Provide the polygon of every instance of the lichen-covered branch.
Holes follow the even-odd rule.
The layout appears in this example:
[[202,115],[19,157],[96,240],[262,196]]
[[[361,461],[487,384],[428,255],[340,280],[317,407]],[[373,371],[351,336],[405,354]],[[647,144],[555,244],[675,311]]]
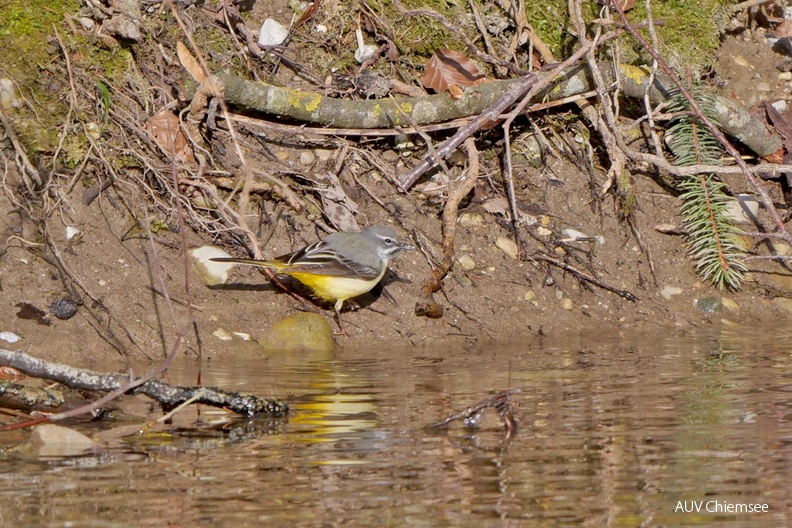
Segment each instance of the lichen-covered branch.
[[[467,88],[460,99],[454,100],[447,93],[422,97],[407,97],[371,100],[348,100],[325,97],[320,94],[275,86],[248,80],[226,73],[218,73],[215,77],[223,82],[225,101],[232,105],[308,123],[332,127],[356,129],[388,129],[437,123],[480,114],[497,102],[517,79],[484,83]],[[724,97],[716,97],[716,117],[724,130],[762,158],[776,152],[781,148],[781,139],[760,120],[755,119],[743,105]],[[533,101],[555,100],[589,91],[594,87],[587,65],[578,65],[555,79],[551,86],[536,93]],[[613,82],[618,74],[626,96],[643,99],[650,72],[648,68],[626,65],[602,64],[602,70],[608,83]],[[649,96],[653,104],[666,101],[674,84],[666,75],[656,74]],[[198,85],[188,82],[194,92]]]

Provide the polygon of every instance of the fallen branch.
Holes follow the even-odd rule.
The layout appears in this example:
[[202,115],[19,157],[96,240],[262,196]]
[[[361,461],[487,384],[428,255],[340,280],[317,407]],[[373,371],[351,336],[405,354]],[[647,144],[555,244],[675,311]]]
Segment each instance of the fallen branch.
[[[127,391],[132,394],[143,394],[159,402],[166,408],[172,408],[192,398],[197,403],[224,408],[245,416],[253,416],[262,414],[274,417],[285,416],[288,412],[288,404],[279,400],[262,399],[254,395],[226,391],[213,387],[191,387],[173,386],[156,379],[151,379]],[[118,373],[100,373],[42,360],[19,351],[0,349],[0,365],[12,367],[30,376],[55,381],[75,390],[91,390],[103,392],[116,391],[135,380],[130,375]]]

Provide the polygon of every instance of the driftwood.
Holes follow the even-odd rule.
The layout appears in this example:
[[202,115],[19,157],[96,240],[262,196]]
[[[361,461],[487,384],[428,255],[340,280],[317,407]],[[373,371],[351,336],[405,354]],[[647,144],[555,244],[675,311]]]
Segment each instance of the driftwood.
[[[254,395],[225,391],[215,387],[191,387],[173,386],[156,379],[152,379],[128,391],[133,394],[143,394],[159,402],[166,408],[173,408],[187,401],[228,409],[244,416],[264,415],[275,417],[285,416],[288,412],[288,404],[279,400],[262,399]],[[135,379],[130,375],[118,373],[100,373],[42,360],[19,351],[0,349],[0,365],[13,367],[29,376],[55,381],[71,389],[107,392],[118,390]],[[0,388],[0,393],[11,396],[7,390]]]

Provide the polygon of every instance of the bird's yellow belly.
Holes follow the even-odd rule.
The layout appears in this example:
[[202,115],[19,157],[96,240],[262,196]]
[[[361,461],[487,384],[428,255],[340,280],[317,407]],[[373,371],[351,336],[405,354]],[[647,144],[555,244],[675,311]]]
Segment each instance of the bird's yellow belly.
[[309,273],[287,273],[311,289],[314,295],[326,301],[342,301],[359,296],[369,291],[377,284],[384,274],[384,270],[377,279],[369,280],[328,276],[322,276]]

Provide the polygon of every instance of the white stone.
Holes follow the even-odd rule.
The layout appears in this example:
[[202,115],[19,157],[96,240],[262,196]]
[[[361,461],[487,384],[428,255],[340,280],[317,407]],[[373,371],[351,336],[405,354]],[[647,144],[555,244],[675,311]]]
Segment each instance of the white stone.
[[17,335],[11,332],[0,332],[0,339],[9,343],[15,343],[19,341],[21,339]]
[[71,226],[67,226],[66,229],[66,240],[70,240],[80,233],[80,230],[76,228]]
[[210,261],[211,258],[222,257],[220,258],[230,257],[230,255],[221,249],[211,246],[203,246],[190,251],[190,255],[193,262],[193,268],[206,285],[211,286],[222,285],[226,283],[228,279],[228,272],[234,265],[235,263]]
[[278,22],[272,19],[268,18],[264,22],[259,33],[258,44],[264,47],[278,46],[284,43],[290,31]]

